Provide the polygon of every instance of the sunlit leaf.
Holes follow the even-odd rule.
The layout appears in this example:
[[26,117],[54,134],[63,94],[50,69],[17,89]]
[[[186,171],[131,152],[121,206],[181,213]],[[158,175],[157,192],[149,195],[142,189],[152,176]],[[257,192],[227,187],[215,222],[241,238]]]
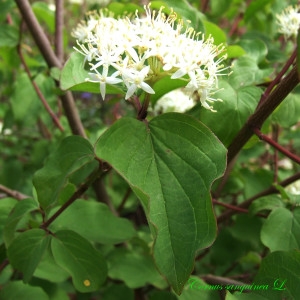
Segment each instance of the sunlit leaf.
[[213,181],[224,172],[226,149],[205,126],[191,117],[175,113],[161,115],[151,120],[149,124],[128,118],[121,118],[101,136],[96,145],[96,156],[107,161],[126,179],[142,202],[150,223],[155,240],[154,249],[154,257],[157,267],[167,278],[176,292],[180,293],[192,270],[194,257],[197,251],[211,244],[215,238],[216,230],[215,220],[211,205],[210,192],[210,187]]

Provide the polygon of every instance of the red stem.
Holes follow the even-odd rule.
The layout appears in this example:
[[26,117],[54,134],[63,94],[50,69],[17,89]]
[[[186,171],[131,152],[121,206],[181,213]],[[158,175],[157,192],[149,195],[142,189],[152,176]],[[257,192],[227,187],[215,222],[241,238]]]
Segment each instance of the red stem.
[[296,48],[286,63],[283,67],[281,71],[277,74],[276,78],[271,82],[265,91],[262,95],[257,107],[256,110],[260,107],[262,103],[269,95],[275,86],[279,83],[283,76],[288,70],[289,68],[293,63],[297,56],[297,48]]
[[64,22],[63,17],[64,11],[63,0],[56,0],[55,3],[55,8],[56,6],[55,13],[55,53],[60,62],[63,63],[63,28]]
[[288,157],[292,160],[298,164],[300,164],[300,157],[292,153],[267,136],[268,135],[263,134],[258,128],[254,128],[253,130],[256,135],[262,140],[266,142],[283,154]]

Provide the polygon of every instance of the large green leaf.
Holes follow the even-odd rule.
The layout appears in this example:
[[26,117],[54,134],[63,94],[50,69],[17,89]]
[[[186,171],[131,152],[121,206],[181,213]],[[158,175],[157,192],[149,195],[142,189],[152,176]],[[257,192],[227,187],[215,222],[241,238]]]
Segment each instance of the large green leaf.
[[300,208],[296,208],[292,211],[282,207],[279,207],[271,212],[264,224],[261,231],[261,239],[264,245],[270,248],[271,251],[284,250],[300,249]]
[[12,242],[8,248],[7,252],[8,258],[12,266],[23,273],[23,280],[26,284],[30,280],[34,272],[50,242],[50,238],[49,234],[45,231],[41,229],[32,229],[22,233],[15,238]]
[[123,242],[131,238],[135,235],[135,231],[131,222],[125,219],[119,218],[113,215],[106,204],[91,201],[77,200],[64,212],[62,217],[58,217],[51,226],[50,229],[56,231],[56,230],[67,229],[72,230],[88,239],[89,240],[101,243],[105,243],[114,244]]
[[[37,192],[39,202],[44,209],[47,208],[58,200],[60,196],[67,199],[74,191],[73,186],[68,185],[70,177],[73,176],[76,171],[79,171],[84,174],[91,172],[95,166],[93,149],[90,143],[85,139],[79,136],[70,136],[63,140],[57,150],[53,152],[47,161],[44,167],[35,173],[33,180],[33,182]],[[83,171],[84,168],[88,169]]]
[[11,281],[11,282],[3,287],[0,292],[1,299],[5,300],[28,299],[49,300],[49,296],[47,294],[41,287],[33,286],[26,284],[25,284],[21,281]]
[[210,197],[210,189],[212,182],[224,172],[226,161],[226,150],[207,127],[189,116],[176,113],[169,113],[154,118],[147,124],[131,118],[123,118],[119,120],[99,138],[95,150],[98,157],[108,162],[126,179],[142,202],[148,218],[155,239],[154,250],[154,258],[158,268],[162,274],[166,276],[176,293],[180,293],[193,268],[194,258],[197,251],[210,245],[216,237],[216,224]]
[[[16,229],[27,229],[26,222],[30,213],[31,212],[38,209],[38,203],[33,199],[29,198],[18,202],[13,209],[11,213],[8,217],[5,224],[3,231],[3,236],[6,246],[8,247],[14,238]],[[25,224],[20,221],[25,220]]]
[[84,293],[89,292],[97,291],[104,282],[107,275],[107,268],[106,263],[101,253],[94,248],[87,240],[75,232],[68,230],[63,230],[55,233],[54,237],[51,242],[51,248],[55,262],[70,274],[75,288],[79,291]]

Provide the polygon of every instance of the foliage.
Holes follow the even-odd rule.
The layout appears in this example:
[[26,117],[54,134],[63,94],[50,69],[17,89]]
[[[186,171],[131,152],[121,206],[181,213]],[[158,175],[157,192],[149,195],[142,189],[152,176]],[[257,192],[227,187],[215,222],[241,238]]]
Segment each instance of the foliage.
[[152,1],[151,8],[158,10],[163,6],[163,12],[181,19],[217,46],[222,43],[228,59],[220,59],[222,74],[217,73],[217,90],[212,93],[214,99],[223,100],[213,102],[213,111],[206,109],[200,94],[193,108],[185,112],[157,113],[154,105],[166,94],[187,85],[192,75],[188,72],[147,81],[156,94],[149,95],[139,88],[129,100],[124,99],[129,84],[107,84],[105,101],[100,94],[99,83],[89,81],[88,61],[73,48],[76,44],[71,32],[84,17],[85,12],[105,7],[116,16],[143,14],[142,1],[64,1],[56,1],[57,13],[49,1],[5,0],[0,3],[1,16],[0,47],[0,141],[1,149],[0,172],[0,299],[102,299],[107,300],[154,299],[296,299],[300,293],[300,171],[299,68],[298,36],[283,37],[278,30],[277,14],[296,1],[269,0],[261,1],[223,0],[199,1]]

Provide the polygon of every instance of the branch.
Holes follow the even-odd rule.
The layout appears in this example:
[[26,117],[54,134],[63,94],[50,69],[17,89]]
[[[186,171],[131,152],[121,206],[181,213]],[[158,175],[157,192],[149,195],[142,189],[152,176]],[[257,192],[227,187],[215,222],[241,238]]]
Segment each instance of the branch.
[[[24,19],[31,34],[34,40],[42,54],[49,67],[49,68],[56,67],[61,69],[62,64],[55,54],[48,39],[40,25],[37,20],[31,8],[30,3],[26,0],[15,0],[21,14]],[[80,119],[78,112],[76,108],[72,94],[68,91],[66,94],[61,96],[62,102],[63,107],[70,126],[73,134],[80,135],[86,137],[85,131]],[[58,81],[56,85],[59,85]]]
[[4,192],[5,194],[14,198],[18,200],[24,200],[22,199],[30,198],[30,196],[28,196],[17,191],[10,189],[7,187],[1,184],[0,185],[0,191]]
[[[267,189],[253,196],[237,206],[238,207],[242,209],[245,209],[249,207],[253,201],[264,196],[277,193],[279,191],[273,186],[272,186]],[[299,179],[300,179],[300,171],[292,176],[286,179],[279,183],[278,184],[283,187],[287,186],[292,183]],[[220,215],[217,219],[218,224],[224,221],[230,217],[239,212],[236,210],[227,210],[227,211]]]
[[228,163],[232,161],[233,159],[239,152],[251,137],[253,134],[253,128],[260,128],[264,122],[271,114],[276,108],[285,98],[297,85],[299,82],[299,80],[296,66],[291,71],[277,86],[273,91],[261,105],[250,117],[247,122],[239,132],[231,143],[228,148]]
[[93,172],[91,174],[84,183],[79,186],[79,187],[74,193],[49,219],[40,226],[40,228],[45,229],[47,229],[51,223],[67,209],[74,201],[80,197],[101,174],[101,170],[98,168]]
[[288,70],[293,63],[297,56],[297,48],[296,48],[289,59],[288,60],[285,64],[281,71],[277,74],[276,78],[270,83],[265,91],[262,95],[258,105],[256,109],[257,110],[269,95],[275,86],[276,85],[278,84],[284,75]]
[[55,3],[55,8],[56,6],[55,13],[55,22],[56,20],[55,27],[55,53],[58,59],[62,64],[63,60],[63,23],[64,25],[63,17],[64,9],[63,4],[63,0],[56,0]]
[[262,140],[269,144],[283,154],[288,157],[292,160],[298,164],[300,164],[300,157],[292,153],[282,146],[277,143],[277,142],[270,138],[266,135],[262,133],[259,129],[255,128],[253,130],[258,137]]
[[238,286],[247,285],[247,284],[240,281],[235,280],[225,277],[218,276],[207,274],[209,275],[201,276],[201,279],[205,281],[207,283],[211,285],[231,285]]

